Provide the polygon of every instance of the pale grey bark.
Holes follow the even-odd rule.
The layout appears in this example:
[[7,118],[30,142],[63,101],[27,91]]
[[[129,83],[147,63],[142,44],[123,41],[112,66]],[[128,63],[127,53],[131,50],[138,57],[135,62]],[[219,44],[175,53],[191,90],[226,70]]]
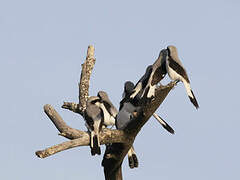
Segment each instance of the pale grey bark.
[[[155,98],[150,102],[144,103],[139,110],[135,115],[134,119],[122,130],[112,130],[105,128],[100,134],[100,144],[106,144],[107,146],[102,163],[106,180],[122,180],[122,172],[121,167],[123,160],[127,153],[129,149],[132,145],[136,137],[140,130],[161,104],[175,84],[176,83],[172,82],[165,86],[157,87],[155,94]],[[50,105],[45,105],[44,110],[48,117],[54,124],[59,131],[59,135],[66,137],[71,140],[53,146],[36,152],[36,155],[41,158],[47,157],[64,150],[76,147],[89,145],[90,141],[90,137],[88,132],[78,130],[68,126],[54,108]],[[89,46],[88,48],[86,60],[82,65],[82,69],[79,86],[79,103],[68,102],[64,102],[62,108],[70,110],[83,116],[86,108],[86,102],[89,95],[89,88],[90,78],[95,62],[94,54],[94,50],[93,46]],[[153,66],[158,64],[159,59],[157,59],[153,65]]]

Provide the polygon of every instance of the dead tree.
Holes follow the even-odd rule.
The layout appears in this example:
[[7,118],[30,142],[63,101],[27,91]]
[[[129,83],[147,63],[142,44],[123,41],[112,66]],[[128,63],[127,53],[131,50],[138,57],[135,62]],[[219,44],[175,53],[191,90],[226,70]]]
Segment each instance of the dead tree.
[[[141,105],[140,109],[135,115],[132,121],[122,130],[113,130],[106,128],[103,129],[100,134],[100,144],[108,144],[102,161],[102,165],[104,168],[105,180],[122,180],[122,164],[123,160],[127,153],[129,149],[132,145],[137,135],[141,129],[148,120],[159,107],[175,84],[174,82],[170,82],[167,86],[160,86],[156,88],[155,94],[155,98],[150,102]],[[66,138],[71,139],[70,140],[36,152],[36,154],[39,158],[43,158],[47,157],[64,150],[80,146],[88,146],[90,142],[90,136],[88,132],[82,131],[68,126],[54,108],[51,105],[47,104],[44,107],[44,111],[59,131],[59,135],[63,136]],[[87,56],[85,61],[82,65],[82,68],[79,86],[79,103],[65,102],[62,106],[62,108],[70,110],[83,116],[84,112],[86,108],[86,102],[89,95],[89,91],[90,77],[96,60],[94,57],[94,49],[93,45],[88,47]],[[159,59],[157,59],[153,65],[153,66],[158,63]]]

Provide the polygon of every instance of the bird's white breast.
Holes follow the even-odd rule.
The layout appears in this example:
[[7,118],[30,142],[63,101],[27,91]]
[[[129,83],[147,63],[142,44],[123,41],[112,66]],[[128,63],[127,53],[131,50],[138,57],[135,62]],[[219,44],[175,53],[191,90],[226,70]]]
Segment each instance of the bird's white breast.
[[110,126],[115,125],[115,118],[112,116],[111,115],[107,110],[103,103],[101,103],[97,102],[96,105],[102,109],[104,117],[103,124],[107,126]]
[[173,80],[180,80],[181,81],[182,80],[182,76],[172,69],[169,65],[169,61],[167,59],[166,63],[166,67],[169,77]]

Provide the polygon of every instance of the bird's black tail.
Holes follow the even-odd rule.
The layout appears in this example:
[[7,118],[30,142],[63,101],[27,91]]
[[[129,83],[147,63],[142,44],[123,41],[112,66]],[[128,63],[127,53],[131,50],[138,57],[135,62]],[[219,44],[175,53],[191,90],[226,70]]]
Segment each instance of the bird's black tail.
[[198,102],[197,101],[192,90],[191,91],[193,97],[189,96],[189,98],[192,103],[196,108],[197,110],[199,107]]
[[129,167],[132,169],[136,167],[137,169],[139,162],[138,164],[138,160],[136,154],[132,154],[131,156],[128,156]]
[[174,134],[175,133],[173,128],[165,121],[158,115],[155,113],[153,115],[158,121],[162,126],[162,127],[172,134]]
[[166,129],[166,130],[172,134],[174,134],[175,133],[172,127],[165,122],[166,124],[162,126]]
[[197,110],[199,107],[198,102],[197,101],[192,90],[190,86],[190,83],[185,80],[183,80],[184,85],[188,96],[191,102],[196,108]]
[[93,147],[91,147],[91,155],[95,155],[96,154],[100,155],[101,154],[101,150],[99,145],[97,144],[99,144],[98,141],[97,135],[94,135],[93,140]]

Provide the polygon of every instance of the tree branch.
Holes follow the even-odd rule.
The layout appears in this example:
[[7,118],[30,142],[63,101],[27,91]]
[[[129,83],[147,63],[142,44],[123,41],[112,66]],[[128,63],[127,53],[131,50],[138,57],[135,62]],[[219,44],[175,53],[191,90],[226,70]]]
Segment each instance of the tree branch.
[[[46,150],[40,150],[36,152],[36,155],[40,158],[45,158],[49,156],[53,155],[59,152],[72,148],[82,146],[88,146],[90,142],[90,138],[88,132],[80,131],[81,135],[82,134],[79,138],[64,142],[45,149]],[[125,136],[123,131],[119,130],[110,130],[106,128],[100,134],[100,144],[118,143],[122,143],[126,141],[127,141],[127,136]],[[64,137],[66,137],[66,134],[64,134]]]
[[[144,125],[156,110],[159,107],[175,84],[176,83],[172,82],[167,85],[158,87],[155,92],[155,98],[150,102],[143,98],[143,100],[147,103],[143,103],[139,110],[136,114],[132,121],[128,124],[124,130],[111,130],[107,128],[103,129],[100,133],[100,144],[106,144],[106,149],[102,163],[106,180],[122,180],[122,164],[123,160],[134,141],[136,136]],[[72,128],[65,123],[61,117],[57,112],[52,106],[48,104],[44,106],[44,110],[47,115],[54,124],[59,131],[59,135],[66,137],[71,140],[55,145],[44,150],[37,151],[36,154],[39,158],[44,158],[52,155],[62,151],[68,149],[80,146],[85,146],[89,145],[90,141],[90,137],[88,132],[82,131]],[[79,104],[71,102],[65,102],[61,107],[70,110],[83,116],[84,112],[86,108],[86,102],[89,96],[89,92],[90,76],[95,63],[94,52],[93,46],[89,46],[88,48],[86,60],[82,65],[82,69],[80,78],[79,89]],[[152,66],[159,66],[160,61],[159,57]],[[159,83],[160,79],[157,75],[154,80],[154,81]]]
[[79,104],[71,102],[64,102],[64,105],[63,103],[62,108],[67,109],[76,113],[78,113],[83,114],[79,112]]
[[[38,157],[43,158],[47,157],[62,151],[65,150],[76,147],[81,146],[85,146],[89,145],[90,141],[90,136],[88,132],[81,131],[70,127],[65,123],[61,117],[57,112],[51,105],[48,104],[44,106],[44,110],[47,115],[61,134],[58,134],[72,140],[56,145],[55,145],[44,150],[37,151],[36,154]],[[124,132],[125,131],[119,130],[111,130],[107,128],[105,128],[101,131],[100,136],[100,144],[118,143],[123,142],[128,142],[128,138]]]
[[47,115],[49,118],[53,123],[58,130],[59,130],[60,134],[61,135],[69,139],[75,139],[81,137],[83,137],[85,134],[85,132],[72,128],[66,124],[59,114],[57,112],[51,105],[47,104],[44,107],[44,111]]
[[86,103],[89,96],[89,90],[90,78],[92,71],[93,68],[95,64],[96,59],[94,57],[94,47],[90,45],[91,46],[88,46],[87,54],[85,62],[81,65],[82,67],[82,69],[80,77],[79,90],[79,104],[68,102],[64,102],[64,105],[63,103],[62,108],[67,109],[76,113],[83,115],[86,108]]
[[90,78],[92,71],[93,68],[96,60],[94,57],[94,47],[90,45],[88,48],[87,53],[86,61],[82,64],[82,72],[80,77],[79,90],[79,108],[80,112],[81,112],[85,111],[86,107],[87,97],[88,99],[89,94],[89,90]]

